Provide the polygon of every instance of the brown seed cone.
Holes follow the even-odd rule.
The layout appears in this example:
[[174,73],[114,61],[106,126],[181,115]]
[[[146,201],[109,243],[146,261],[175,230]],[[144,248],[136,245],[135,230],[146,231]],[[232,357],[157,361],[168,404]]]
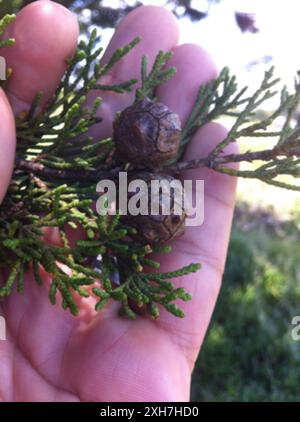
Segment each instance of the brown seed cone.
[[162,103],[154,102],[146,98],[125,109],[117,118],[114,123],[114,139],[118,156],[124,161],[136,164],[141,164],[149,168],[157,167],[176,156],[178,151],[181,134],[181,125],[179,116]]
[[[145,244],[155,245],[169,241],[183,234],[185,230],[185,223],[186,215],[183,209],[181,215],[176,214],[176,207],[182,207],[182,201],[176,197],[173,188],[170,192],[166,192],[163,188],[159,191],[158,196],[153,194],[151,190],[151,181],[157,180],[161,183],[175,181],[176,179],[169,175],[165,174],[157,174],[145,171],[141,172],[137,172],[128,176],[128,183],[134,180],[141,180],[147,183],[145,191],[142,191],[146,198],[145,202],[149,211],[148,215],[138,215],[134,216],[129,214],[122,217],[124,222],[137,230],[136,239],[142,243]],[[157,204],[159,204],[159,211],[157,215],[151,215],[151,199]],[[168,207],[168,203],[170,203],[170,212],[168,215],[164,215],[164,210]],[[139,190],[138,188],[134,193],[129,193],[128,196],[129,201]]]

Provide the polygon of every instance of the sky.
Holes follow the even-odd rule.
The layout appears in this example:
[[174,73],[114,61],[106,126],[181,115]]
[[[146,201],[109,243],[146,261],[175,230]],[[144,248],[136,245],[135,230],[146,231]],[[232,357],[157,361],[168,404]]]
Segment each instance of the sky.
[[[195,40],[209,51],[219,67],[228,65],[234,73],[240,74],[251,83],[269,64],[260,65],[251,67],[251,72],[246,70],[248,63],[259,61],[263,56],[271,56],[276,67],[276,71],[286,84],[292,84],[296,71],[300,68],[300,52],[296,54],[297,41],[300,37],[300,27],[299,23],[300,11],[300,0],[223,0],[220,5],[211,7],[209,18],[197,24],[188,26],[186,17],[182,22],[182,41],[186,42],[191,38]],[[255,34],[247,33],[243,34],[235,23],[234,11],[248,12],[255,13],[257,25],[259,32]]]

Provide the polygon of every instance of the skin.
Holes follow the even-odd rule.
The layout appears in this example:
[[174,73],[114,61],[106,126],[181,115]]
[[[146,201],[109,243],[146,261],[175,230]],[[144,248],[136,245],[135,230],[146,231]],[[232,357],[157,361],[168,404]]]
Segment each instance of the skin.
[[[182,305],[187,315],[181,321],[163,311],[157,322],[140,317],[135,321],[119,318],[116,304],[109,305],[101,315],[94,316],[89,301],[82,301],[80,317],[75,318],[55,306],[50,305],[47,297],[49,280],[46,274],[44,286],[37,287],[31,274],[26,275],[25,294],[14,293],[10,298],[0,302],[0,312],[7,320],[7,341],[0,342],[0,401],[189,401],[191,374],[208,326],[220,287],[228,245],[234,204],[236,181],[232,178],[201,169],[186,172],[182,177],[205,180],[205,220],[201,227],[187,228],[185,235],[172,243],[173,253],[161,259],[162,271],[171,270],[193,262],[201,262],[203,266],[199,273],[175,281],[178,286],[185,286],[193,296],[193,300]],[[77,44],[78,25],[74,16],[60,5],[49,1],[36,1],[22,10],[5,35],[16,36],[17,42],[15,46],[0,51],[14,71],[6,93],[0,91],[0,150],[3,158],[0,162],[0,202],[3,198],[12,173],[15,148],[15,131],[13,115],[27,108],[38,90],[44,90],[45,99],[49,99],[65,70],[64,58],[71,56]],[[179,35],[178,24],[172,14],[162,8],[143,6],[131,13],[120,23],[102,60],[106,61],[113,51],[138,35],[144,39],[121,63],[117,64],[104,82],[138,78],[141,56],[147,54],[151,65],[158,50],[172,50],[174,54],[169,64],[177,68],[177,75],[157,91],[158,98],[177,112],[184,123],[190,111],[200,83],[204,83],[216,76],[216,70],[208,54],[198,46],[190,44],[177,46]],[[200,129],[186,151],[186,159],[204,156],[224,137],[225,129],[214,123]],[[132,103],[133,94],[119,95],[103,93],[104,103],[99,112],[106,120],[92,131],[99,137],[110,134],[112,121],[116,111]],[[89,101],[99,93],[91,93]]]

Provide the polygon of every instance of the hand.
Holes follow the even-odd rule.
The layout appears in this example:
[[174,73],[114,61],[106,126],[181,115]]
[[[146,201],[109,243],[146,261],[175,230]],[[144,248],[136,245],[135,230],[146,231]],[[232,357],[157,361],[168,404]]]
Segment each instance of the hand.
[[[159,321],[141,318],[133,321],[118,317],[116,305],[109,306],[104,312],[92,317],[88,302],[83,302],[80,316],[76,318],[49,303],[47,275],[43,287],[36,286],[31,274],[27,274],[24,295],[15,293],[0,303],[0,313],[7,321],[7,341],[0,341],[0,401],[189,401],[191,373],[211,317],[220,286],[227,249],[233,211],[236,184],[235,179],[201,169],[186,172],[183,176],[192,179],[203,179],[205,183],[205,220],[201,227],[187,228],[185,236],[172,243],[173,252],[162,261],[162,270],[172,270],[194,262],[201,262],[203,266],[200,272],[176,281],[177,285],[184,285],[193,296],[193,300],[183,305],[187,316],[182,321],[162,311]],[[7,96],[0,91],[0,149],[2,159],[0,163],[0,202],[3,198],[12,173],[15,147],[15,132],[13,114],[28,108],[36,92],[42,89],[49,100],[65,69],[65,59],[73,54],[77,44],[78,26],[74,16],[55,2],[37,1],[24,8],[6,33],[16,38],[16,45],[2,50],[0,54],[6,58],[8,66],[14,68],[14,74],[8,85]],[[179,114],[183,123],[191,110],[199,85],[215,77],[216,70],[208,54],[198,46],[192,44],[177,46],[179,34],[178,24],[172,14],[161,8],[149,6],[139,8],[131,13],[121,22],[104,56],[104,62],[117,47],[122,46],[138,35],[144,40],[123,61],[115,66],[109,78],[113,80],[125,80],[139,77],[141,57],[147,53],[150,64],[159,50],[172,50],[174,54],[169,64],[177,68],[176,77],[158,89],[157,98]],[[217,124],[209,124],[196,134],[186,153],[186,158],[202,157],[224,137],[225,129]],[[117,95],[104,92],[104,103],[99,112],[106,120],[94,130],[98,137],[109,135],[115,112],[132,103],[134,94]]]

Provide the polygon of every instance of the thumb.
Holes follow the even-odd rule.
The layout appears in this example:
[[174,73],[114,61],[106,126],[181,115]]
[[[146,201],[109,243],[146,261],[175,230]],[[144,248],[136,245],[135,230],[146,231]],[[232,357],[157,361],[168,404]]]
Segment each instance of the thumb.
[[13,170],[14,164],[15,151],[16,141],[16,135],[14,117],[10,106],[6,96],[1,88],[0,91],[0,117],[1,115],[0,124],[0,205],[6,192],[9,185]]

